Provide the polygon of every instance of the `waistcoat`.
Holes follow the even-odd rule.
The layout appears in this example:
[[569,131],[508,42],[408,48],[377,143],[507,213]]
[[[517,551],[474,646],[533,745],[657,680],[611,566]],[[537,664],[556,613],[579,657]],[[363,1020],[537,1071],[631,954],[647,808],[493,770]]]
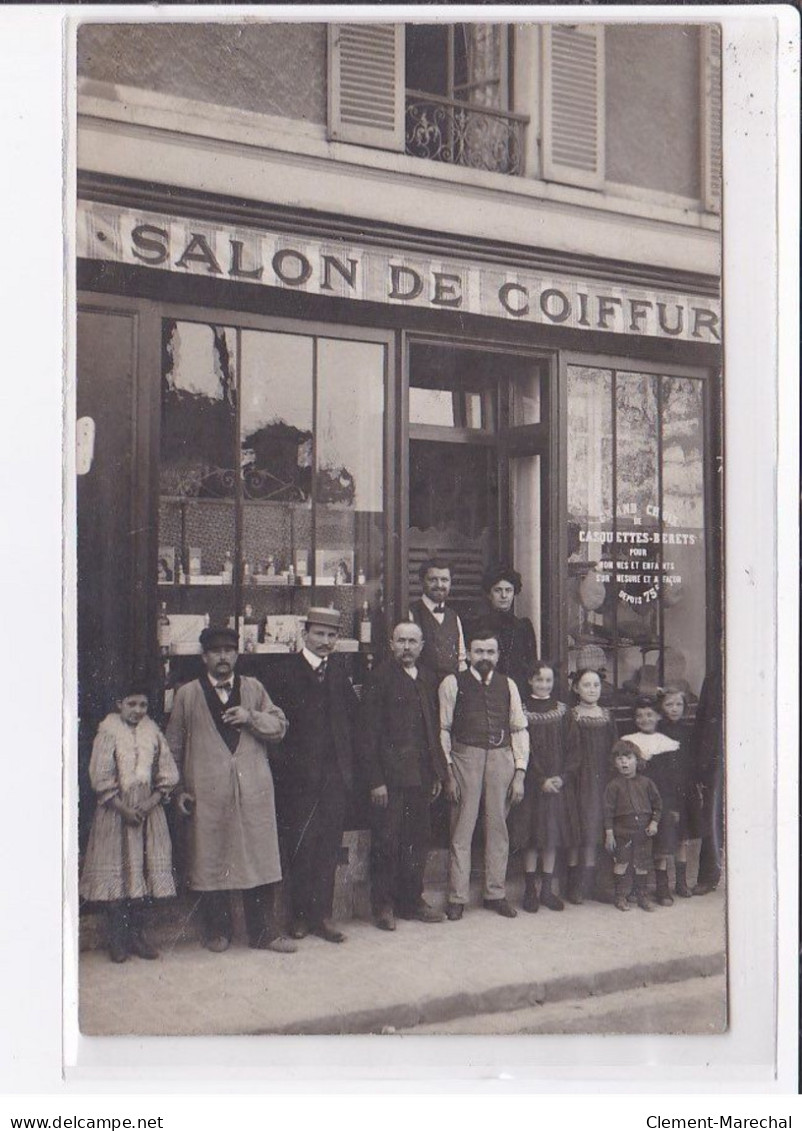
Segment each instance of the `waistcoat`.
[[424,641],[420,662],[435,672],[442,680],[447,674],[457,674],[459,663],[459,625],[457,615],[449,606],[445,606],[442,626],[420,599],[410,605],[410,612],[414,621],[422,630]]
[[452,727],[452,739],[462,744],[475,746],[485,749],[510,745],[510,690],[507,677],[494,672],[489,685],[484,685],[468,670],[457,674],[457,696]]

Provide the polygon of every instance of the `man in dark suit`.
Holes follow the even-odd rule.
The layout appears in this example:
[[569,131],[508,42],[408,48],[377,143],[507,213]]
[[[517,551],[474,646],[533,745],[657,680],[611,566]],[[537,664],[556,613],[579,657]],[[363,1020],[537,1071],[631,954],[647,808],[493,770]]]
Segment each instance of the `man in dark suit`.
[[371,878],[375,921],[379,929],[396,930],[395,915],[428,923],[442,922],[446,918],[423,899],[423,879],[430,838],[429,804],[439,795],[446,772],[445,759],[440,746],[436,675],[418,664],[423,647],[423,635],[418,624],[403,622],[396,625],[391,639],[392,658],[377,669],[363,700],[360,754],[371,797]]
[[424,642],[421,661],[426,667],[434,671],[440,681],[448,674],[455,674],[466,666],[466,655],[463,630],[459,617],[446,602],[450,592],[452,579],[450,564],[443,559],[433,558],[424,562],[418,571],[423,591],[422,597],[410,605],[409,619],[421,627]]
[[345,941],[345,936],[332,922],[334,879],[341,846],[347,802],[353,785],[353,733],[358,701],[341,656],[334,653],[340,625],[340,613],[330,608],[309,608],[307,615],[303,650],[282,663],[271,686],[271,697],[286,715],[288,726],[281,767],[277,774],[277,809],[285,863],[289,873],[289,893],[293,917],[292,937],[300,939],[311,933],[333,944]]

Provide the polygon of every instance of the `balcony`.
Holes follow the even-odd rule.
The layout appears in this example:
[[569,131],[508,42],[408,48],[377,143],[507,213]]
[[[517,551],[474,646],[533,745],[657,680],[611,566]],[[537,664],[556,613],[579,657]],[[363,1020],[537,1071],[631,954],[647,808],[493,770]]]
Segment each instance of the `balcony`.
[[408,155],[468,168],[519,176],[524,173],[525,130],[530,120],[528,116],[466,102],[456,101],[414,90],[406,90],[405,150]]

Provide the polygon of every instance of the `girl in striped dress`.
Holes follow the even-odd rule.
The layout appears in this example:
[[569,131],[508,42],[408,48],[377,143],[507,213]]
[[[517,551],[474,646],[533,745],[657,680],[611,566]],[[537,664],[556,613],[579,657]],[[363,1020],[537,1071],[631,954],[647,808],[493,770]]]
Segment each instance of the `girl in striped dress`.
[[115,962],[124,962],[130,954],[153,960],[159,955],[143,934],[144,899],[175,897],[170,838],[163,806],[180,777],[164,735],[148,716],[148,692],[141,687],[129,686],[117,704],[118,710],[108,715],[100,724],[91,755],[89,775],[98,800],[79,886],[81,896],[87,901],[103,903],[107,908],[110,957]]

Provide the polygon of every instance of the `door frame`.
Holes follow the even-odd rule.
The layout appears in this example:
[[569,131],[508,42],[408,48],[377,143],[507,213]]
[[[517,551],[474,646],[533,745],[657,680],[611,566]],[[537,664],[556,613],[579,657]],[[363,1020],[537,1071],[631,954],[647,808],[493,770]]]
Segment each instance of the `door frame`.
[[[453,336],[405,330],[400,333],[400,353],[397,420],[399,425],[398,452],[402,453],[397,480],[398,552],[402,566],[397,572],[397,608],[406,610],[409,604],[408,570],[402,567],[409,559],[409,439],[425,439],[456,443],[476,443],[493,447],[497,453],[498,507],[496,518],[498,545],[512,549],[512,525],[509,457],[532,454],[541,456],[541,644],[544,654],[553,654],[556,643],[554,633],[559,621],[560,583],[554,567],[558,554],[558,527],[560,509],[550,497],[560,486],[553,477],[559,472],[558,452],[560,436],[557,381],[559,370],[559,355],[556,349],[508,344],[495,339],[473,338],[455,343]],[[541,422],[536,424],[510,427],[512,380],[496,386],[495,431],[409,425],[409,392],[412,347],[420,344],[462,350],[470,350],[485,354],[530,359],[542,366],[545,379],[541,394]]]

